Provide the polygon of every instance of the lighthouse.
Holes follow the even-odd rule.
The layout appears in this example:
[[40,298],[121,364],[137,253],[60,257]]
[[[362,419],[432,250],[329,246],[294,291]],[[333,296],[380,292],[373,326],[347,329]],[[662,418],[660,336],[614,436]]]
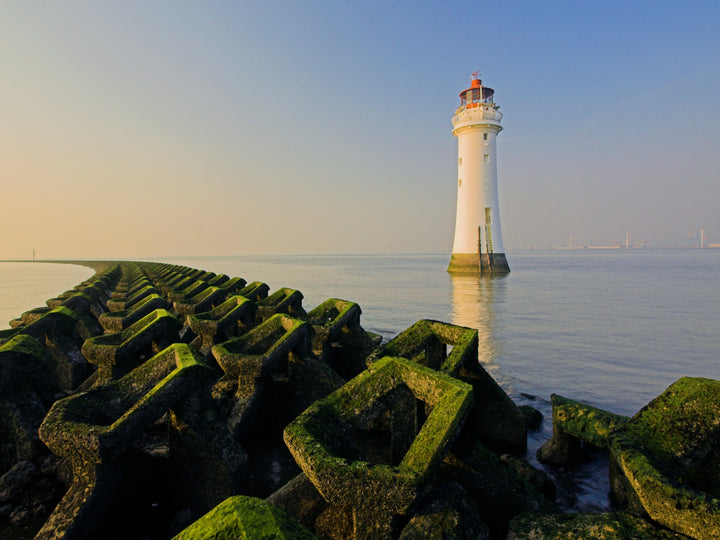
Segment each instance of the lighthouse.
[[459,273],[475,273],[491,275],[508,274],[510,270],[506,258],[501,233],[498,198],[496,144],[496,139],[501,130],[502,113],[494,102],[494,90],[483,85],[475,72],[470,87],[460,93],[460,105],[452,119],[453,133],[458,140],[457,208],[454,241],[448,272]]

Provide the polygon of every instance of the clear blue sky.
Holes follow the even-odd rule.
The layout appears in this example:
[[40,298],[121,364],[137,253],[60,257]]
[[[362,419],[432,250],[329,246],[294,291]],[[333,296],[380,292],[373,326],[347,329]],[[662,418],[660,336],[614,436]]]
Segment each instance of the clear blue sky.
[[258,253],[449,252],[452,243],[456,190],[456,144],[449,122],[472,72],[479,70],[505,116],[498,146],[501,217],[506,247],[562,245],[572,236],[579,245],[626,239],[679,243],[703,229],[707,238],[720,243],[720,111],[716,98],[720,84],[720,2],[708,2],[240,2],[138,1],[110,2],[32,2],[2,1],[0,52],[3,62],[0,89],[0,178],[4,206],[0,218],[0,258],[29,257],[34,247],[41,257],[138,257]]

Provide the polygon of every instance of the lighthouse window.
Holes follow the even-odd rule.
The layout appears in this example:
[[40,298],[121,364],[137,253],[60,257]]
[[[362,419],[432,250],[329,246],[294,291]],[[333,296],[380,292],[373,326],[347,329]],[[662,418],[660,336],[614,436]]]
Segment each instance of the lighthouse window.
[[460,188],[462,184],[462,180],[460,177],[458,185]]
[[483,140],[487,141],[488,139],[488,133],[483,133]]
[[483,159],[485,163],[489,162],[489,154],[484,154]]
[[459,164],[461,165],[462,163],[462,157],[460,157],[458,163]]

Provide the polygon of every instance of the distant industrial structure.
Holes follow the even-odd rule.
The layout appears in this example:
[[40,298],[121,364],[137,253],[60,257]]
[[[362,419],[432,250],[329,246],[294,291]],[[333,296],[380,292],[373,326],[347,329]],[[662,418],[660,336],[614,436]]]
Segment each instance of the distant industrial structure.
[[491,274],[506,274],[510,272],[503,244],[500,223],[497,178],[496,138],[501,129],[502,114],[494,101],[494,90],[483,85],[475,72],[470,87],[460,93],[460,105],[452,119],[453,133],[458,139],[458,187],[456,219],[453,248],[448,272]]

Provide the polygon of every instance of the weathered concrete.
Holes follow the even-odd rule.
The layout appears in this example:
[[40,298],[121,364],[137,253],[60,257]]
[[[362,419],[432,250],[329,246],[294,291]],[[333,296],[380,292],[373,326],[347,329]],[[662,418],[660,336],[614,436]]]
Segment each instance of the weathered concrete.
[[234,295],[216,307],[208,311],[188,315],[187,322],[193,332],[202,338],[201,350],[207,354],[216,343],[221,343],[248,331],[255,326],[255,315],[257,308],[255,303],[240,295]]
[[158,309],[147,315],[121,332],[99,336],[86,340],[82,347],[82,354],[90,363],[98,366],[98,384],[102,384],[123,376],[155,353],[178,341],[178,334],[181,324],[175,317],[166,310]]
[[315,535],[293,520],[283,511],[269,503],[257,498],[242,496],[235,496],[228,499],[176,536],[173,540],[259,540],[263,539],[290,540],[307,540],[318,539]]
[[125,466],[122,456],[131,443],[189,392],[193,390],[195,374],[208,369],[186,345],[176,344],[161,352],[124,377],[100,387],[60,400],[53,405],[39,429],[40,438],[56,455],[69,458],[73,466],[73,484],[38,534],[36,539],[62,538],[66,539],[85,538],[102,521],[105,510],[109,505],[122,477]]
[[577,445],[582,441],[610,448],[610,483],[614,500],[636,515],[646,517],[674,531],[699,539],[720,538],[720,482],[720,381],[698,378],[681,378],[630,419],[557,396],[553,396],[554,438],[539,450],[538,457],[552,462],[573,464],[577,462]]
[[[478,343],[477,330],[431,320],[420,320],[387,343],[379,347],[368,359],[369,364],[383,355],[401,356],[457,378],[473,386],[475,401],[471,417],[467,423],[466,429],[472,431],[473,435],[497,450],[514,452],[520,454],[526,450],[527,427],[522,413],[502,389],[482,367],[478,360]],[[452,346],[452,351],[448,355],[447,346]]]
[[[328,503],[348,506],[353,509],[353,538],[390,538],[393,534],[396,516],[407,514],[413,507],[418,497],[423,494],[452,442],[459,431],[472,403],[472,389],[465,383],[400,358],[385,358],[377,362],[366,371],[327,397],[315,403],[285,428],[284,439],[295,459]],[[399,463],[375,463],[367,459],[358,444],[364,439],[353,437],[353,432],[367,428],[396,405],[392,396],[400,389],[410,391],[415,398],[431,406],[432,410]],[[416,422],[412,414],[411,427],[415,431]]]

